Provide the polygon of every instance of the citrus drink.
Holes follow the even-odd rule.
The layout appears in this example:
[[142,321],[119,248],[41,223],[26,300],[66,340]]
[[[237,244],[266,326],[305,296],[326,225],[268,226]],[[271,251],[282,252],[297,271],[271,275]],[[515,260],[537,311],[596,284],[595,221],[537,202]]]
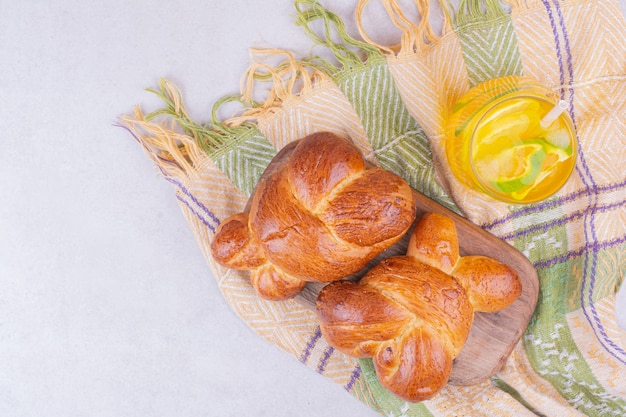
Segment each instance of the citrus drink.
[[531,80],[513,76],[490,80],[471,89],[456,105],[446,127],[446,151],[451,170],[458,179],[468,186],[482,191],[492,197],[509,203],[528,203],[542,200],[553,194],[564,185],[573,170],[576,159],[576,143],[573,125],[567,112],[553,110],[559,101],[554,93]]

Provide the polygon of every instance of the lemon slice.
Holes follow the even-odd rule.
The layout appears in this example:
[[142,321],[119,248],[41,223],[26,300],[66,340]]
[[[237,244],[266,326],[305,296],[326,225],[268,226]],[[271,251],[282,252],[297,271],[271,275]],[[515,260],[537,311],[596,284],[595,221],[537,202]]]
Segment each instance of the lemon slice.
[[546,171],[545,170],[541,172],[533,182],[533,183],[528,186],[517,191],[510,192],[510,195],[513,199],[518,200],[522,200],[537,187],[538,187],[541,182],[553,171],[550,169]]
[[514,114],[502,116],[491,122],[482,125],[477,129],[476,138],[479,138],[479,143],[475,144],[479,148],[493,144],[505,138],[512,141],[518,141],[521,137],[528,129],[530,125],[530,118],[525,114]]
[[476,169],[479,176],[487,183],[500,192],[507,194],[518,191],[533,183],[539,174],[542,166],[547,154],[545,147],[537,143],[528,143],[524,142],[503,150],[492,158],[486,158],[476,163]]
[[522,200],[530,193],[536,190],[539,185],[548,177],[558,170],[559,164],[564,163],[573,156],[573,151],[571,145],[564,149],[560,147],[552,146],[552,144],[545,144],[546,156],[542,164],[543,165],[539,174],[528,187],[510,193],[511,197],[517,200]]
[[[528,140],[524,142],[525,144],[541,146],[545,149],[547,166],[551,163],[561,162],[569,158],[573,155],[573,149],[569,141],[569,136],[567,142],[562,138],[557,139],[548,133],[547,137]],[[560,137],[562,132],[556,134]]]

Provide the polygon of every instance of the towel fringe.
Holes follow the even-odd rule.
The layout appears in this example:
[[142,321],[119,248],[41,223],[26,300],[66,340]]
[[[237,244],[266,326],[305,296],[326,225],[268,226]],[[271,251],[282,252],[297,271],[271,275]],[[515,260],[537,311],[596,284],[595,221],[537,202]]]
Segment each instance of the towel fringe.
[[[366,63],[382,58],[379,49],[368,43],[350,36],[342,19],[336,14],[322,6],[317,0],[296,0],[295,5],[297,11],[296,24],[302,27],[307,35],[313,40],[316,45],[324,47],[332,53],[340,65],[336,65],[320,59],[327,68],[327,72],[336,74],[341,71],[347,71],[365,67]],[[323,35],[318,35],[313,29],[312,25],[317,21],[321,21],[323,29]]]
[[532,3],[536,0],[460,0],[456,6],[451,5],[448,0],[438,0],[443,16],[443,24],[440,32],[436,33],[429,19],[430,15],[433,11],[433,6],[429,0],[414,0],[414,5],[418,14],[418,20],[414,21],[408,17],[407,12],[399,4],[398,0],[380,0],[394,26],[401,31],[401,37],[400,44],[394,45],[383,45],[373,40],[368,34],[363,25],[363,15],[369,0],[359,0],[356,9],[356,23],[361,36],[368,43],[377,48],[385,55],[395,55],[420,53],[446,35],[452,31],[474,23],[505,17],[508,13],[507,8],[529,7],[527,3]]
[[[504,4],[501,0],[460,0],[460,1],[456,10],[456,15],[454,21],[454,25],[458,28],[481,21],[490,20],[506,16],[507,12],[505,11]],[[517,0],[512,1],[519,3]]]
[[139,107],[135,107],[132,115],[124,115],[120,117],[121,121],[118,125],[129,131],[135,140],[141,144],[149,158],[153,161],[162,174],[167,178],[178,178],[189,174],[194,168],[198,152],[198,147],[192,137],[179,131],[173,120],[156,123],[148,120]]
[[221,122],[217,120],[217,113],[219,108],[226,103],[236,101],[242,102],[241,97],[229,96],[225,97],[215,103],[212,110],[212,118],[210,123],[202,124],[191,119],[185,108],[180,90],[170,81],[162,78],[159,82],[159,90],[146,89],[162,99],[165,104],[163,108],[144,114],[139,107],[135,107],[133,115],[121,116],[120,126],[128,130],[132,135],[143,147],[165,177],[176,177],[190,175],[205,157],[219,154],[222,150],[227,149],[239,138],[247,136],[246,133],[255,127],[249,123],[241,123],[234,125],[228,122]]
[[[255,123],[260,119],[270,114],[280,112],[284,104],[297,97],[307,95],[314,91],[315,86],[331,79],[327,66],[315,58],[309,59],[298,59],[289,51],[278,49],[251,49],[253,62],[245,73],[241,83],[241,101],[252,105],[243,111],[242,116],[235,116],[226,120],[225,124],[234,126],[246,123]],[[258,94],[263,96],[260,100],[255,98]],[[273,64],[263,61],[278,61]]]
[[449,8],[446,4],[445,0],[441,0],[443,13],[443,24],[440,33],[436,33],[428,17],[432,11],[430,1],[428,0],[413,0],[418,13],[419,21],[415,22],[408,18],[407,14],[399,4],[397,0],[380,0],[387,13],[393,25],[401,31],[401,40],[399,45],[382,45],[373,40],[367,33],[363,25],[363,15],[369,0],[359,0],[357,4],[356,13],[356,23],[362,37],[370,44],[376,47],[386,55],[393,55],[403,52],[419,53],[429,46],[437,42],[442,36],[451,31],[451,20],[448,12]]

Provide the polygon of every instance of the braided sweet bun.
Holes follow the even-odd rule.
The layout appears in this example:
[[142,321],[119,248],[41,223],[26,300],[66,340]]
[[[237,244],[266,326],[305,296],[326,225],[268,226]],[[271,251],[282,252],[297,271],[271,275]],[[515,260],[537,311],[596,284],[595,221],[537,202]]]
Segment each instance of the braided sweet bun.
[[351,142],[331,133],[322,132],[310,135],[300,140],[291,154],[287,163],[259,182],[251,201],[249,213],[240,213],[226,219],[217,230],[211,245],[212,255],[217,262],[229,268],[251,271],[250,281],[259,295],[267,299],[278,300],[289,298],[299,293],[308,282],[329,282],[341,279],[362,270],[375,256],[398,241],[409,229],[415,218],[416,208],[411,188],[401,177],[380,168],[367,166],[362,154]]
[[350,281],[342,281],[329,284],[320,291],[317,300],[317,312],[323,335],[331,346],[349,355],[362,358],[371,356],[379,380],[384,387],[406,401],[417,402],[431,398],[445,386],[451,374],[453,360],[461,351],[469,334],[476,311],[494,312],[510,305],[521,293],[521,282],[515,270],[494,259],[481,256],[460,256],[455,225],[449,217],[427,212],[417,223],[410,240],[406,256],[398,256],[385,259],[369,271],[358,284]]

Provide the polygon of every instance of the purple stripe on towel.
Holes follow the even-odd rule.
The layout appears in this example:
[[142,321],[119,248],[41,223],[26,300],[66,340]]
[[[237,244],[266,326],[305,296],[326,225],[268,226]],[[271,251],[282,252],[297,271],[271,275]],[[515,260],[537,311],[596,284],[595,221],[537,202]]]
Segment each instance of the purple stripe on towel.
[[360,365],[357,365],[354,370],[349,381],[348,382],[344,387],[345,390],[350,391],[353,387],[356,382],[356,380],[360,377],[361,373],[361,369]]
[[565,255],[553,257],[542,261],[534,262],[533,265],[536,268],[546,268],[562,262],[566,262],[581,256],[590,251],[597,252],[601,250],[605,250],[618,245],[626,243],[626,236],[618,238],[612,240],[583,247],[574,251],[570,251]]
[[[626,364],[626,352],[622,347],[618,345],[607,335],[598,313],[593,299],[593,295],[595,287],[596,277],[597,255],[598,251],[606,247],[606,242],[603,244],[594,244],[592,270],[590,274],[591,281],[590,284],[590,290],[587,295],[589,306],[588,304],[589,312],[583,303],[583,310],[588,320],[591,321],[588,315],[589,313],[592,317],[597,327],[592,326],[600,342],[604,341],[608,345],[616,352],[621,353],[622,357],[619,356],[615,353],[607,348],[608,352],[622,363]],[[614,245],[626,243],[626,237],[622,237],[611,241]],[[582,286],[581,299],[584,297],[584,281],[586,277],[584,277]]]
[[[120,123],[114,123],[114,126],[119,127],[127,131],[135,141],[141,145],[149,154],[154,154],[153,150],[150,149],[131,129],[124,125]],[[165,162],[171,165],[175,166],[179,169],[181,169],[180,165],[175,162],[170,160],[167,160],[157,155],[156,154],[156,158],[160,160],[161,162]],[[158,166],[159,169],[166,178],[168,175],[162,167]]]
[[519,209],[489,223],[483,224],[481,227],[486,230],[490,230],[500,225],[504,224],[513,219],[554,208],[573,201],[582,197],[587,197],[592,194],[597,194],[615,191],[626,187],[626,180],[622,181],[623,182],[608,185],[598,186],[596,188],[586,187],[575,192],[558,198],[545,201],[537,204],[524,206]]
[[[596,214],[598,211],[598,194],[594,193],[590,202],[589,227],[593,251],[588,253],[585,262],[584,271],[588,271],[588,264],[590,264],[590,272],[583,275],[581,298],[583,310],[586,317],[589,322],[595,322],[596,326],[592,326],[600,342],[604,342],[617,352],[626,355],[626,351],[612,341],[606,333],[598,314],[593,298],[596,282],[598,259],[598,240],[597,231],[595,225]],[[564,39],[567,56],[567,69],[569,73],[570,83],[574,81],[573,62],[569,40],[569,36],[564,21],[561,8],[557,0],[552,0],[559,16],[559,20]],[[598,188],[585,160],[584,154],[579,146],[579,157],[587,178],[589,179],[594,189]],[[577,130],[577,123],[573,108],[575,90],[571,89],[570,99],[569,100],[572,118],[575,129]],[[623,363],[626,363],[626,358],[621,358],[605,346],[609,353]],[[589,289],[587,296],[587,305],[585,305],[585,289],[588,285]],[[585,228],[585,233],[587,236],[587,228]],[[588,278],[590,281],[586,284]]]
[[193,208],[189,202],[179,195],[175,197],[186,206],[201,222],[213,232],[215,233],[216,231],[215,227],[211,225],[209,221],[208,221],[198,212]]
[[547,11],[551,26],[555,42],[557,57],[559,62],[560,72],[560,82],[562,87],[565,83],[565,79],[562,62],[563,60],[561,52],[560,41],[556,24],[553,14],[552,8],[547,0],[542,0],[543,3]]
[[[195,204],[219,227],[220,222],[218,218],[205,206],[179,181],[173,178],[165,172],[163,168],[159,167],[160,171],[164,175],[165,179],[173,184]],[[140,138],[136,136],[132,130],[121,124],[114,124],[115,126],[120,127],[127,131],[135,140],[147,150],[151,151]],[[177,197],[179,201],[185,203],[194,214],[206,225],[215,233],[215,227],[210,225],[207,221],[194,210],[191,207],[189,203]],[[173,161],[161,157],[157,155],[157,159],[162,162],[175,166],[180,169],[181,169],[180,165]]]
[[220,220],[201,202],[197,198],[179,181],[175,179],[170,177],[166,177],[166,180],[177,186],[178,189],[186,196],[196,205],[207,215],[208,215],[211,220],[218,226],[220,225]]
[[332,346],[329,346],[324,352],[318,364],[318,368],[317,369],[318,373],[322,374],[325,369],[326,366],[328,361],[335,350]]
[[558,218],[548,222],[533,225],[527,228],[518,230],[512,233],[499,236],[502,240],[509,240],[523,237],[536,232],[546,232],[551,228],[555,226],[561,226],[571,221],[586,217],[592,210],[594,213],[610,211],[621,207],[626,206],[626,200],[606,205],[592,207],[588,207],[585,209],[574,212],[566,216]]
[[307,344],[307,345],[300,359],[300,362],[305,363],[306,363],[311,354],[312,351],[314,347],[321,338],[322,334],[319,325],[311,338]]
[[[618,346],[607,336],[599,317],[593,300],[593,296],[595,288],[598,257],[598,238],[595,226],[596,214],[598,207],[598,192],[587,194],[589,201],[587,210],[584,217],[584,232],[587,249],[592,249],[584,251],[584,262],[580,296],[582,308],[586,318],[592,327],[597,339],[607,352],[620,361],[626,364],[626,357],[620,358],[618,354],[626,355],[625,351]],[[542,0],[548,14],[552,28],[559,62],[561,88],[565,87],[565,77],[567,68],[568,82],[571,86],[574,81],[573,61],[568,33],[561,7],[558,0],[552,0],[553,8],[547,0]],[[586,162],[583,150],[579,145],[578,150],[578,156],[580,163],[575,167],[584,185],[594,191],[598,189],[597,185]],[[577,124],[574,109],[574,91],[570,88],[569,109],[576,132]],[[559,32],[562,34],[567,58],[566,66],[563,65],[563,57],[561,51]],[[555,20],[553,12],[558,14],[558,26]],[[564,98],[566,92],[562,91],[560,96]]]
[[[570,86],[574,81],[574,77],[573,60],[568,32],[565,23],[561,7],[560,6],[558,0],[552,0],[554,5],[554,9],[557,13],[559,20],[559,25],[563,38],[566,55],[566,67]],[[579,144],[578,149],[578,156],[587,178],[589,179],[594,187],[596,186],[588,166],[581,146]],[[575,89],[571,88],[570,90],[569,103],[569,111],[574,127],[576,133],[578,128],[576,115],[574,111],[574,103]],[[565,69],[563,65],[562,58],[559,52],[559,61],[561,77],[561,81],[562,89],[565,84]],[[581,178],[586,186],[587,186],[586,178],[581,174]],[[565,99],[565,92],[563,89],[561,93],[561,98]],[[558,36],[555,35],[558,48]],[[578,145],[580,142],[577,137]],[[577,165],[577,170],[580,170]]]

